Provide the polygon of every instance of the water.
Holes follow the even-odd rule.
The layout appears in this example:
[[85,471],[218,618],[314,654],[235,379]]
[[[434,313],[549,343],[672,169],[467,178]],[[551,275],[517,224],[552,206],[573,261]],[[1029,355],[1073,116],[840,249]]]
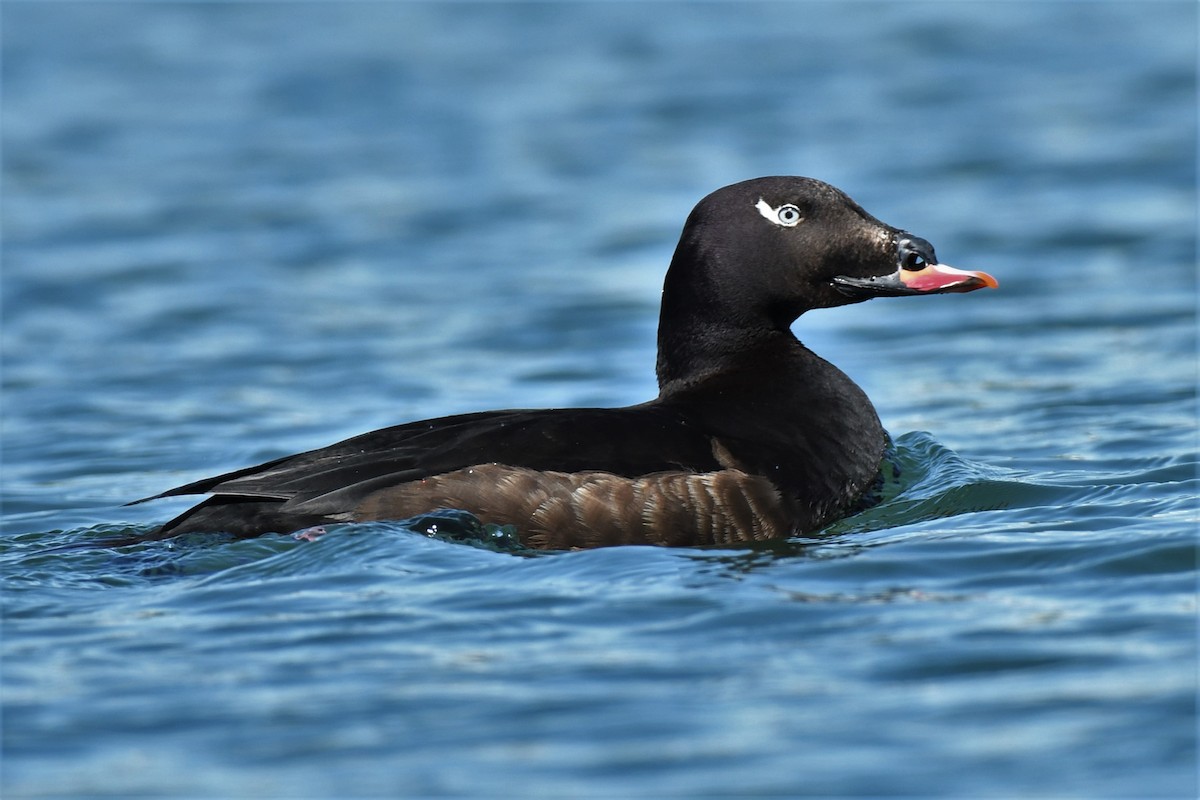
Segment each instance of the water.
[[[1196,795],[1196,5],[1166,2],[1131,4],[3,4],[3,796],[725,795],[736,794],[1183,796]],[[944,261],[997,274],[1001,291],[876,302],[804,317],[797,334],[857,379],[896,438],[901,475],[885,503],[805,540],[728,551],[627,548],[545,555],[525,554],[456,515],[338,528],[313,543],[276,535],[237,543],[202,537],[123,550],[50,548],[162,523],[190,501],[120,504],[187,481],[401,421],[487,408],[627,404],[653,396],[653,338],[659,283],[686,212],[708,190],[749,176],[807,173],[841,186],[880,218],[933,240]]]

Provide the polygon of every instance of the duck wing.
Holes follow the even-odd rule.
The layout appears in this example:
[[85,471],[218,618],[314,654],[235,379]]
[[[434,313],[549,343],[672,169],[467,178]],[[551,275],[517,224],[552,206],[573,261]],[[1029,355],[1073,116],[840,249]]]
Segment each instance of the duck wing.
[[652,404],[614,409],[563,409],[491,411],[413,422],[366,433],[329,446],[189,483],[137,502],[173,496],[207,493],[232,498],[284,501],[288,509],[312,515],[335,516],[346,514],[367,496],[390,486],[408,483],[478,465],[499,464],[535,471],[570,473],[593,471],[629,477],[669,471],[704,472],[720,469],[710,437],[688,424],[680,414]]

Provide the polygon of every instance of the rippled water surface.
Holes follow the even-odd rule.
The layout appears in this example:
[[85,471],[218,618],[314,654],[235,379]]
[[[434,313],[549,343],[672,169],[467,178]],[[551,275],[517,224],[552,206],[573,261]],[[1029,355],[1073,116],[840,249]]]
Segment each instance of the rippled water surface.
[[[1192,796],[1196,794],[1196,13],[1194,3],[224,4],[3,4],[3,796],[806,795]],[[403,421],[485,408],[629,404],[652,397],[657,291],[681,224],[694,202],[720,185],[763,174],[808,174],[841,186],[881,219],[932,239],[944,261],[997,274],[1000,291],[877,302],[805,316],[796,333],[865,387],[894,437],[900,474],[881,505],[806,539],[732,550],[630,548],[534,555],[451,511],[407,522],[334,527],[320,540],[192,538],[137,547],[54,549],[161,524],[189,501],[121,504],[183,482]]]

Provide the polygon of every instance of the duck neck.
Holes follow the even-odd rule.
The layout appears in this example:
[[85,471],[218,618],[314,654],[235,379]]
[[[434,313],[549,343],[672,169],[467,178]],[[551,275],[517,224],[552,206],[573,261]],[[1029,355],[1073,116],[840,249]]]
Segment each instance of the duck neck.
[[671,324],[660,326],[658,368],[660,392],[657,402],[673,409],[720,444],[723,464],[769,478],[794,506],[797,530],[813,531],[853,509],[876,479],[886,444],[886,434],[867,395],[842,371],[804,346],[790,331],[767,326],[743,326],[697,317],[675,317],[663,317]]
[[695,261],[680,258],[678,252],[664,282],[657,341],[658,350],[656,370],[661,397],[692,387],[715,375],[738,371],[745,366],[747,356],[766,353],[791,354],[798,350],[808,352],[801,347],[789,329],[790,318],[777,320],[766,309],[742,292],[720,285],[712,269],[697,268]]
[[800,353],[808,353],[790,332],[765,328],[745,328],[714,320],[710,324],[690,319],[691,325],[674,324],[665,332],[660,325],[656,371],[661,398],[704,384],[714,377],[742,371],[749,362],[776,361],[781,355],[788,360]]

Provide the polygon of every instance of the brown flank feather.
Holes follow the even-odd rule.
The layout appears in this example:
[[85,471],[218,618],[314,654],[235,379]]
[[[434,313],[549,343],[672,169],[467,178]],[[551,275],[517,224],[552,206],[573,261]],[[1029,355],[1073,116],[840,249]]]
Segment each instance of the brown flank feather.
[[380,490],[366,497],[353,511],[355,521],[386,520],[409,517],[438,508],[469,508],[485,523],[517,526],[525,545],[536,548],[567,549],[622,544],[686,545],[721,544],[772,539],[789,535],[792,515],[771,481],[732,468],[702,473],[671,471],[630,478],[602,471],[567,472],[543,471],[497,464],[481,464]]

